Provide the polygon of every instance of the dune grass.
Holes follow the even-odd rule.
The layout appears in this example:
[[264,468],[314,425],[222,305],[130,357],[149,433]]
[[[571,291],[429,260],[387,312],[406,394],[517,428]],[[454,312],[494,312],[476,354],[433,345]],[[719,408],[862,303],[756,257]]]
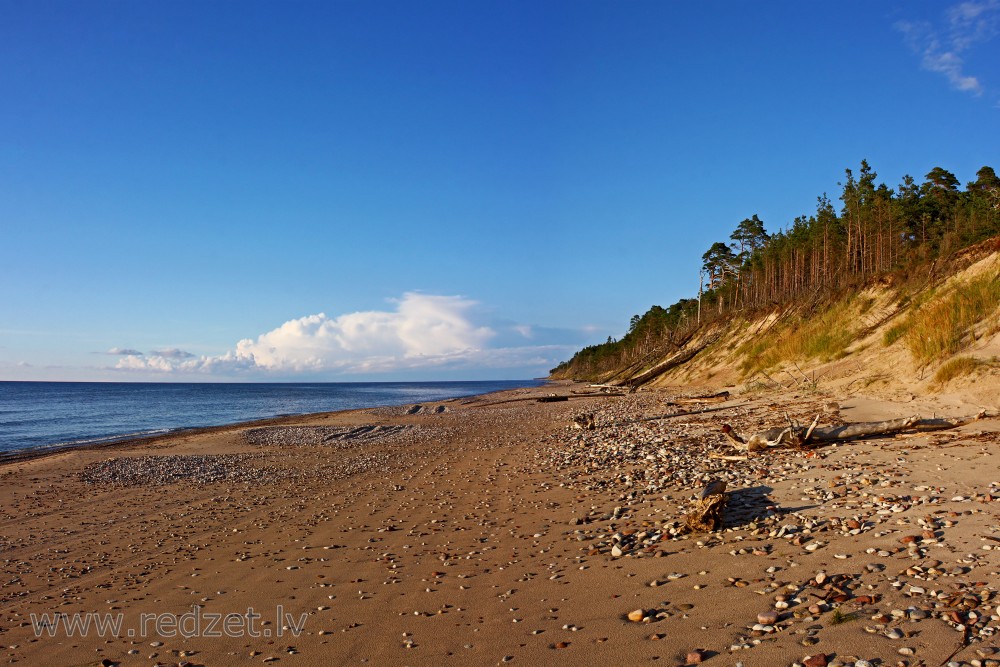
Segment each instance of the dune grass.
[[741,346],[739,353],[744,357],[740,369],[746,377],[775,366],[784,361],[800,359],[817,359],[824,363],[844,356],[849,345],[854,342],[858,327],[857,306],[852,298],[845,298],[818,314],[786,323]]
[[977,369],[984,364],[980,360],[967,356],[962,356],[951,359],[939,368],[934,377],[934,382],[939,385],[943,385],[955,378],[973,373]]
[[[917,362],[925,364],[954,354],[966,347],[970,340],[973,327],[997,311],[1000,301],[1000,274],[989,273],[957,286],[947,294],[920,307],[910,315],[902,326],[905,330],[899,335],[905,342]],[[885,341],[891,336],[887,331]]]
[[888,328],[883,335],[883,343],[886,347],[890,346],[905,335],[909,326],[909,322],[908,319],[895,324]]

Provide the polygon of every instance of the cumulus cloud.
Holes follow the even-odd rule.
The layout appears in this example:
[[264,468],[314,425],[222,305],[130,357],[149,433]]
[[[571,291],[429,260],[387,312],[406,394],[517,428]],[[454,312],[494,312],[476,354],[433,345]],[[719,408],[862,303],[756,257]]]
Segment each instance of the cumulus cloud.
[[174,370],[174,366],[169,359],[161,357],[146,357],[139,355],[128,355],[119,360],[115,366],[116,369],[127,370],[147,370],[167,372]]
[[110,355],[135,356],[142,356],[142,352],[131,348],[112,347],[105,353]]
[[[339,374],[377,373],[418,369],[509,368],[546,365],[569,350],[565,345],[508,346],[490,347],[497,340],[498,330],[475,321],[477,302],[460,297],[408,293],[394,302],[393,310],[355,312],[332,317],[322,313],[296,318],[256,337],[240,340],[232,350],[217,356],[197,356],[175,349],[160,350],[145,356],[125,355],[115,367],[127,371],[175,372],[221,374],[257,373],[286,375],[331,372]],[[516,330],[523,338],[532,335],[531,327],[517,326]]]
[[936,26],[928,22],[899,21],[895,26],[903,35],[910,48],[921,56],[921,64],[924,69],[944,75],[952,87],[960,91],[981,95],[985,87],[980,78],[966,72],[963,55],[977,44],[992,40],[1000,31],[1000,0],[966,1],[946,9],[943,23]]

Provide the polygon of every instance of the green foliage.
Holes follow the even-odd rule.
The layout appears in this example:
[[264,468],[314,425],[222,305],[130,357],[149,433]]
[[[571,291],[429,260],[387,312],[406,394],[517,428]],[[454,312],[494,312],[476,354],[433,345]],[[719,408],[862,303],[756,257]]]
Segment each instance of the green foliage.
[[734,242],[733,247],[739,249],[736,258],[740,266],[744,265],[754,252],[764,247],[770,238],[757,214],[741,221],[730,237]]
[[723,282],[726,277],[736,273],[737,259],[728,245],[722,242],[715,242],[702,257],[703,263],[702,269],[709,277],[709,287],[714,288]]
[[669,341],[696,316],[698,302],[694,299],[682,299],[665,309],[654,304],[643,316],[636,315],[631,318],[629,331],[620,341],[609,337],[607,342],[583,348],[568,361],[560,364],[549,372],[556,377],[581,377],[594,379],[602,373],[616,368],[645,354],[656,351],[665,341]]

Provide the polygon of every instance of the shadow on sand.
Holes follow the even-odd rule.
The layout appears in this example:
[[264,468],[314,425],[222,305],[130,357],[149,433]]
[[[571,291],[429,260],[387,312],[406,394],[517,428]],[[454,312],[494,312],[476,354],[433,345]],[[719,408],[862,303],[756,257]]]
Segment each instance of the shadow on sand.
[[736,489],[730,492],[726,508],[723,514],[723,528],[737,528],[744,527],[755,520],[761,520],[771,516],[781,516],[788,513],[815,508],[819,505],[807,505],[796,507],[781,507],[768,495],[773,492],[773,488],[765,485],[758,486]]

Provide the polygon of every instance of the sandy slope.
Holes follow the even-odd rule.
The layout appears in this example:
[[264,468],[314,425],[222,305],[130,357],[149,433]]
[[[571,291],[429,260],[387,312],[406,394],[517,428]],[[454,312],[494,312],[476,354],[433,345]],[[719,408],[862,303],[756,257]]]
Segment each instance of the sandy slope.
[[[568,395],[570,384],[436,404],[412,415],[399,408],[320,415],[283,422],[326,427],[295,444],[274,434],[248,444],[240,427],[97,450],[82,450],[0,466],[0,655],[13,664],[144,664],[418,665],[567,664],[682,664],[694,648],[709,665],[788,665],[821,652],[831,663],[859,660],[932,665],[975,658],[995,646],[1000,560],[998,422],[989,418],[953,432],[827,447],[817,452],[773,451],[749,461],[725,462],[706,456],[725,447],[717,426],[724,420],[745,431],[823,412],[827,421],[910,414],[914,405],[851,399],[838,406],[827,394],[743,394],[707,413],[647,421],[636,418],[674,413],[670,390],[538,404],[532,398],[553,391]],[[670,536],[690,497],[709,476],[726,478],[733,492],[725,530],[710,535]],[[67,637],[64,629],[35,638],[30,614],[122,613],[120,636]],[[244,619],[236,637],[180,636],[193,629],[193,605],[200,605],[203,635],[209,614],[260,613],[250,637]],[[752,629],[759,613],[774,609],[777,595],[789,604],[769,631]],[[181,629],[141,622],[143,614],[190,614]],[[582,433],[569,427],[570,416],[594,410],[598,429]],[[409,425],[357,437],[333,437],[356,425]],[[650,623],[630,623],[625,615],[642,608]],[[826,572],[839,591],[815,584],[818,572]],[[290,617],[274,622],[278,604]],[[129,472],[128,486],[110,480]]]

